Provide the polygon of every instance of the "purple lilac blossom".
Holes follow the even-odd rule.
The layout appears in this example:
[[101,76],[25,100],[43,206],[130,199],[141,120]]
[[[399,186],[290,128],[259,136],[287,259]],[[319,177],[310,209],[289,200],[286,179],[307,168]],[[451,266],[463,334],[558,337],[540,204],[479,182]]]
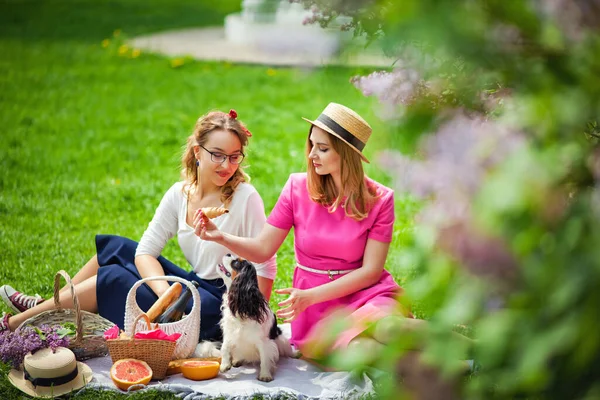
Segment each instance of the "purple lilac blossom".
[[68,347],[70,339],[66,336],[61,338],[57,331],[62,327],[59,325],[43,325],[40,327],[41,335],[33,328],[29,326],[23,328],[15,332],[4,331],[0,333],[0,361],[10,364],[17,369],[21,364],[25,356],[29,353],[35,353],[37,350],[48,347],[55,351],[57,347]]
[[394,187],[400,191],[407,191],[420,198],[429,200],[417,217],[418,222],[436,228],[438,232],[438,243],[442,249],[461,261],[472,273],[479,275],[489,275],[504,279],[513,277],[516,264],[505,243],[474,228],[471,206],[487,175],[512,154],[526,144],[523,135],[507,126],[481,116],[469,117],[463,114],[457,114],[434,133],[423,137],[419,145],[419,159],[413,159],[394,151],[387,151],[380,154],[379,163],[395,177]]
[[396,188],[401,191],[408,191],[420,198],[431,198],[432,203],[421,212],[421,220],[438,225],[462,220],[469,217],[470,204],[478,192],[485,177],[490,171],[525,143],[524,136],[505,126],[482,117],[469,117],[459,114],[442,126],[435,134],[424,136],[419,146],[419,153],[423,156],[418,160],[409,158],[397,152],[387,151],[380,155],[379,162],[385,168],[394,172]]
[[375,96],[381,103],[386,104],[397,105],[402,104],[406,105],[414,101],[415,97],[422,82],[418,73],[414,69],[406,68],[398,68],[391,72],[381,71],[377,71],[365,76],[359,76],[352,78],[351,82],[366,96]]

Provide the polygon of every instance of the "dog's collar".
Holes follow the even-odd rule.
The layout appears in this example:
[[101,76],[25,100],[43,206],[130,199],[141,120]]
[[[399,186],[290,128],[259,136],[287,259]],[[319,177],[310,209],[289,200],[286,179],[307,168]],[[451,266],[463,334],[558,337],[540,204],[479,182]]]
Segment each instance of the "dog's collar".
[[219,262],[218,267],[222,273],[223,272],[227,277],[229,277],[230,279],[232,274],[226,269],[222,263],[220,263]]

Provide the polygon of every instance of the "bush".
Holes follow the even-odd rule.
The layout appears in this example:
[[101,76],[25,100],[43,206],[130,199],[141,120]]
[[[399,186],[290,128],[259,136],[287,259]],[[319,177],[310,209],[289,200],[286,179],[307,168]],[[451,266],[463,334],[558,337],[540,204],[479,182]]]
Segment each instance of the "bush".
[[[600,153],[597,124],[600,108],[600,1],[384,1],[380,0],[341,2],[323,0],[301,2],[315,10],[314,22],[327,23],[340,13],[353,18],[344,28],[369,38],[399,59],[390,69],[352,80],[367,95],[380,99],[382,116],[389,120],[390,148],[378,160],[396,180],[396,187],[424,200],[412,242],[402,257],[418,274],[406,291],[410,300],[432,304],[427,316],[431,323],[422,358],[451,376],[456,376],[454,343],[449,332],[459,324],[471,328],[478,341],[472,357],[483,366],[477,374],[460,381],[462,394],[466,398],[540,397],[547,398],[591,398],[600,395],[600,333],[597,326],[600,276]],[[389,350],[378,367],[391,369]],[[390,346],[397,359],[402,351],[398,343]]]

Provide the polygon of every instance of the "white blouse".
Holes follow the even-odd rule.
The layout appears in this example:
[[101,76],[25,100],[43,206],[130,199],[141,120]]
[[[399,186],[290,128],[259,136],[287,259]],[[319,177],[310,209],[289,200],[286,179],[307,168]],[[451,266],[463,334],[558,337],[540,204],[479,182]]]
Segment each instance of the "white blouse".
[[[233,252],[223,246],[211,241],[205,241],[195,235],[193,227],[187,224],[186,220],[188,200],[182,190],[184,182],[176,182],[164,195],[151,221],[139,242],[135,255],[150,255],[158,259],[168,240],[177,235],[178,243],[188,262],[199,277],[203,279],[215,279],[220,277],[215,270],[225,254]],[[258,235],[266,221],[263,201],[254,187],[248,183],[239,183],[228,206],[229,212],[212,220],[219,230],[241,237],[253,237]],[[277,271],[276,254],[270,260],[261,264],[255,264],[258,275],[270,279],[274,279]]]

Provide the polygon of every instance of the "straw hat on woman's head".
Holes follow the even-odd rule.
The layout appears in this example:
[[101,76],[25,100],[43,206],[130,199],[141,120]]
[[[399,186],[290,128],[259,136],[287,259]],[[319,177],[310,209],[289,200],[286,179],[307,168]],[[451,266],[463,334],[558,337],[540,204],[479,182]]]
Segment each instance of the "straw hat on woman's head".
[[359,154],[363,161],[369,163],[369,160],[364,156],[362,152],[372,132],[371,126],[359,115],[351,109],[342,105],[335,103],[330,103],[316,120],[313,121],[303,117],[304,120],[316,126],[337,137],[343,141]]
[[81,388],[91,381],[93,375],[92,371],[87,365],[77,361],[73,352],[65,347],[58,347],[55,352],[48,348],[41,349],[32,354],[26,355],[23,362],[23,372],[13,369],[9,372],[8,377],[9,381],[17,388],[23,392],[33,397],[40,397],[51,398],[69,393]]

